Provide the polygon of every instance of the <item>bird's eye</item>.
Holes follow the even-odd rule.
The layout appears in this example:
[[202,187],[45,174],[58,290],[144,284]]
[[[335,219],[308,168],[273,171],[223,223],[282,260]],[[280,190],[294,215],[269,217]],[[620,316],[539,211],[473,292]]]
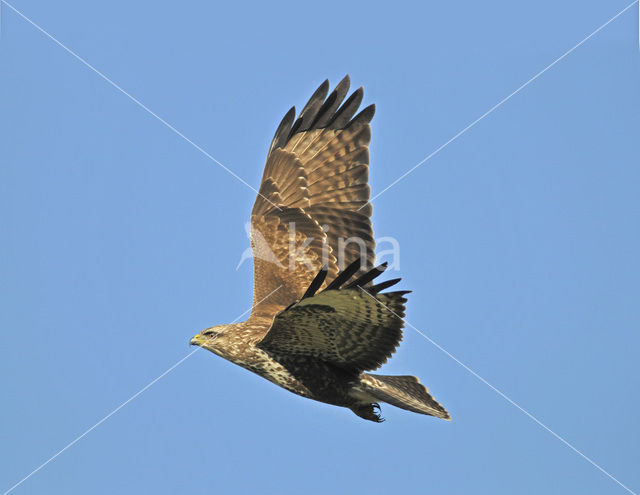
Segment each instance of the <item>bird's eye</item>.
[[206,330],[202,332],[202,335],[210,339],[215,338],[219,335],[219,332],[218,332],[211,330]]

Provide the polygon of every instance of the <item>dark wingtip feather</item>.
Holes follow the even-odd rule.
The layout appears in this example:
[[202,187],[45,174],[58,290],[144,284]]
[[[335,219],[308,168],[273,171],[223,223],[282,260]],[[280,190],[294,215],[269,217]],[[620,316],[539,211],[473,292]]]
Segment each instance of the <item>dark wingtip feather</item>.
[[392,279],[372,286],[368,288],[368,292],[372,294],[376,294],[396,284],[401,281],[401,278],[395,278],[397,279]]
[[349,285],[347,288],[351,288],[360,286],[361,287],[365,285],[374,279],[386,270],[388,266],[388,262],[385,262],[380,265],[363,274]]
[[347,129],[353,126],[358,126],[368,124],[375,114],[375,104],[369,105],[354,117],[363,99],[364,91],[362,87],[353,92],[345,102],[351,82],[347,73],[329,94],[330,84],[327,78],[318,86],[296,119],[295,107],[291,108],[284,117],[277,129],[269,149],[269,153],[277,148],[284,148],[291,138],[298,133],[315,129]]
[[388,294],[395,294],[400,296],[404,296],[405,295],[414,292],[410,290],[403,290],[401,291],[395,291]]
[[329,90],[329,80],[325,79],[315,91],[310,98],[302,110],[291,131],[290,137],[294,135],[297,132],[308,130],[313,122],[316,118],[318,112],[326,98]]
[[364,88],[361,87],[354,91],[351,95],[340,108],[329,122],[328,127],[332,129],[341,129],[348,125],[348,124],[358,109],[362,101],[364,94]]
[[295,116],[296,111],[294,105],[285,115],[279,125],[275,133],[270,147],[270,151],[279,147],[284,147],[289,137],[290,132]]
[[330,85],[329,79],[327,77],[319,86],[314,93],[312,97],[318,97],[324,100],[327,96]]
[[325,100],[327,96],[329,88],[329,80],[325,79],[318,87],[314,92],[302,110],[300,115],[303,115],[309,108],[311,106],[317,101],[321,102]]
[[325,280],[328,272],[328,266],[324,265],[312,282],[307,290],[304,294],[301,299],[303,299],[314,296],[318,289],[321,287]]
[[315,128],[325,128],[332,118],[334,113],[344,99],[349,89],[350,83],[350,79],[348,75],[339,82],[320,108],[316,117],[311,126]]
[[375,104],[371,104],[365,108],[348,124],[347,128],[356,125],[361,125],[369,123],[372,119],[375,113],[376,109]]
[[360,269],[362,261],[359,257],[340,273],[338,275],[326,288],[325,290],[339,289],[341,285],[347,281]]

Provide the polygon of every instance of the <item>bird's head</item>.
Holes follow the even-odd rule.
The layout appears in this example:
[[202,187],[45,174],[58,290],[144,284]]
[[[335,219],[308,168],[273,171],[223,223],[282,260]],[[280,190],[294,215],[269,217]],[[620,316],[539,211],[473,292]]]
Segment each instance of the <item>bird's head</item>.
[[201,347],[221,356],[228,359],[230,354],[233,352],[233,339],[229,339],[232,332],[227,331],[232,325],[225,324],[225,325],[212,326],[203,330],[198,334],[193,337],[190,341],[190,345],[195,345]]

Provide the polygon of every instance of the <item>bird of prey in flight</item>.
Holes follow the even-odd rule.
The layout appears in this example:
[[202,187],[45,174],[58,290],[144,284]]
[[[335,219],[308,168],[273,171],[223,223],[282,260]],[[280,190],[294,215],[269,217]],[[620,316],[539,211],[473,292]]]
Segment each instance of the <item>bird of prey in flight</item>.
[[386,263],[374,268],[374,241],[370,218],[372,211],[368,182],[370,125],[376,107],[372,104],[357,113],[363,97],[363,89],[359,88],[346,99],[350,83],[347,75],[330,94],[328,80],[321,84],[296,118],[295,106],[283,118],[270,145],[259,192],[252,210],[250,235],[254,261],[254,290],[252,313],[246,322],[209,327],[193,338],[191,342],[251,371],[296,394],[318,401],[348,408],[364,419],[380,422],[380,401],[417,413],[450,419],[449,415],[415,376],[389,376],[366,373],[379,367],[392,355],[401,340],[407,291],[386,291],[401,279],[376,283],[374,279],[384,271]]

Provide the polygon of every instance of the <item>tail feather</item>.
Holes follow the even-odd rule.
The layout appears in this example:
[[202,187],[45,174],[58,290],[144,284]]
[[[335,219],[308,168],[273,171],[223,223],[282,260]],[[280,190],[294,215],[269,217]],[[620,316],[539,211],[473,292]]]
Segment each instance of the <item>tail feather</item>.
[[419,382],[418,378],[414,376],[390,376],[370,374],[363,374],[361,382],[362,390],[369,395],[373,396],[377,401],[385,402],[403,409],[422,414],[438,417],[443,419],[450,420],[450,416],[443,406],[438,403],[429,393],[427,388]]

